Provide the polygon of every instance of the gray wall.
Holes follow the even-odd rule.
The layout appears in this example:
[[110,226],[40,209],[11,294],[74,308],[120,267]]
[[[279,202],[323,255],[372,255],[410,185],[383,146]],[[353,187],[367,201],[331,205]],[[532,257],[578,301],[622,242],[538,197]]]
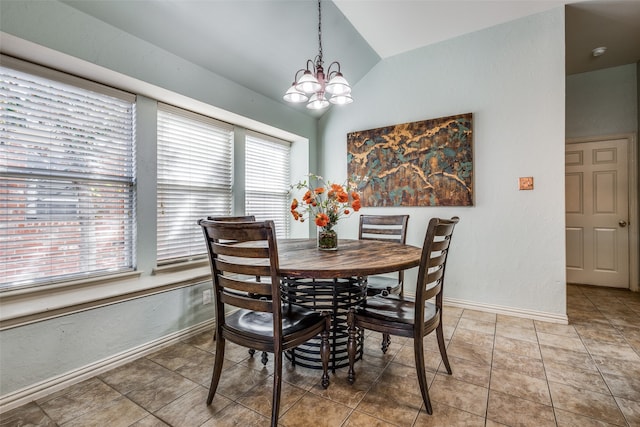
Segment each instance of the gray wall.
[[[565,132],[564,9],[558,8],[553,10],[399,55],[382,61],[353,88],[354,103],[343,109],[334,109],[321,119],[321,174],[334,180],[346,179],[346,163],[336,160],[335,153],[346,152],[346,136],[348,132],[469,112],[473,112],[475,207],[364,208],[362,213],[410,213],[408,243],[421,246],[429,217],[449,217],[457,214],[462,219],[455,230],[447,272],[445,299],[480,308],[527,316],[544,315],[566,320],[564,217],[564,147]],[[340,224],[339,234],[352,238],[357,227],[357,215]],[[534,191],[518,191],[518,177],[534,176]],[[415,271],[407,275],[409,292],[415,285]]]
[[566,83],[566,135],[567,139],[583,137],[629,133],[636,133],[638,129],[638,85],[637,64],[629,64],[622,66],[567,76]]

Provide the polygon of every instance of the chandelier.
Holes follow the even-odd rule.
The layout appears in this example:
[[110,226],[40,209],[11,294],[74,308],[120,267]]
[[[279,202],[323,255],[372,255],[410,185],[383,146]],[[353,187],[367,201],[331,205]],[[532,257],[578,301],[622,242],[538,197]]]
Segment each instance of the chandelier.
[[[323,66],[322,36],[321,23],[321,2],[318,0],[318,32],[319,52],[314,60],[308,59],[307,61],[306,68],[301,69],[296,72],[293,83],[282,98],[286,101],[296,103],[308,102],[306,106],[308,109],[319,110],[328,107],[330,103],[340,105],[345,105],[353,102],[351,95],[351,88],[349,84],[342,74],[340,68],[340,63],[336,61],[332,62],[327,69],[326,75]],[[330,95],[328,101],[326,95]]]

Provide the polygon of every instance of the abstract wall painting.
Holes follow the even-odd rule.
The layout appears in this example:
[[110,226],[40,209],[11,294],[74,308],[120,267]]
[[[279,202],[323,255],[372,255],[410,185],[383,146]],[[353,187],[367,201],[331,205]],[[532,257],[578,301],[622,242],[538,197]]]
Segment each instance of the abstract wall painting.
[[349,133],[347,137],[348,176],[358,182],[358,187],[361,197],[362,206],[375,207],[404,206],[473,206],[473,192],[472,113],[457,115]]

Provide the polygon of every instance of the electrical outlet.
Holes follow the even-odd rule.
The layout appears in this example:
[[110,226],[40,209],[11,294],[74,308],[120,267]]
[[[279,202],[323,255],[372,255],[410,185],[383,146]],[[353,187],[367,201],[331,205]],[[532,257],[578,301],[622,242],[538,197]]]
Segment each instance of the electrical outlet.
[[210,304],[212,303],[212,290],[208,289],[203,291],[202,301],[203,305]]

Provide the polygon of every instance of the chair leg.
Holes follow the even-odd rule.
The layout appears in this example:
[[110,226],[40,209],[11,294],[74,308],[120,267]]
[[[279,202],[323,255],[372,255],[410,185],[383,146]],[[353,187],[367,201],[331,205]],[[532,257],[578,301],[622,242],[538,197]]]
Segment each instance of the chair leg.
[[347,347],[349,363],[348,378],[349,383],[352,384],[355,382],[355,376],[354,367],[356,352],[356,337],[355,316],[355,312],[353,308],[351,308],[348,313],[347,318],[348,332],[348,336]]
[[225,340],[223,337],[219,337],[216,341],[216,351],[211,383],[207,400],[207,405],[211,404],[217,389],[218,384],[220,379],[222,368],[224,360]]
[[329,378],[328,371],[330,351],[329,339],[330,321],[330,317],[327,315],[326,320],[325,330],[321,334],[321,349],[320,347],[322,366],[323,371],[322,378],[322,384],[323,388],[327,388],[329,384]]
[[432,412],[432,408],[428,392],[428,387],[426,375],[425,366],[423,343],[423,337],[414,337],[414,347],[416,370],[419,384],[424,403],[426,408],[426,412],[431,415],[433,411]]
[[261,358],[261,360],[262,364],[266,366],[266,365],[268,362],[268,354],[267,352],[263,352]]
[[390,334],[386,333],[383,333],[383,336],[381,344],[381,349],[384,354],[387,352],[390,345],[391,340],[390,338]]
[[274,350],[274,377],[273,390],[272,405],[271,426],[274,427],[278,425],[279,411],[281,391],[282,377],[282,353],[281,348]]
[[436,328],[436,332],[439,349],[442,359],[448,373],[448,374],[452,374],[452,372],[448,358],[445,344],[443,330],[443,326],[441,322]]

